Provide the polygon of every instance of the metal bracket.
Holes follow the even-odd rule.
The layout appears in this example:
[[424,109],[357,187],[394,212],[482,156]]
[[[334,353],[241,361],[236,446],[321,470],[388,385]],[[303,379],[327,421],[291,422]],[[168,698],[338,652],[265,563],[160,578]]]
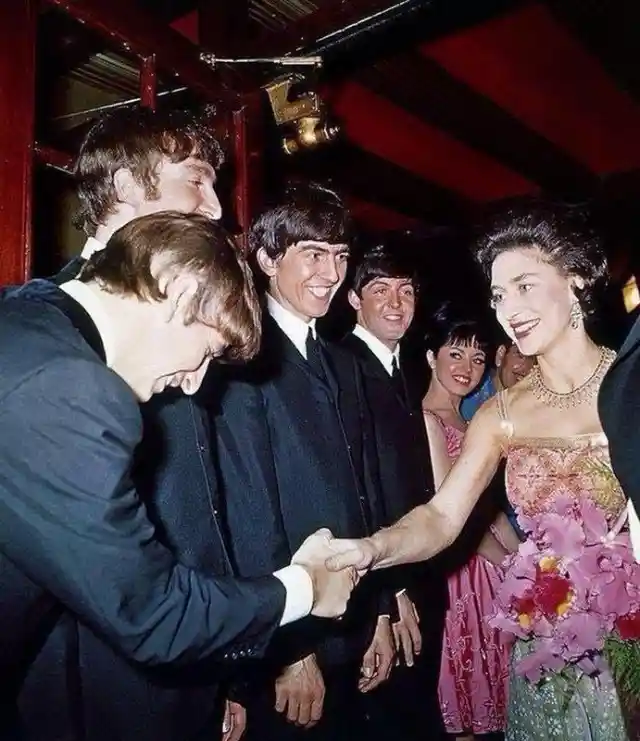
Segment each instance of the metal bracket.
[[200,54],[200,59],[214,69],[219,65],[266,65],[288,67],[311,67],[318,69],[322,67],[323,63],[323,59],[320,55],[306,56],[259,57],[247,58],[226,58],[218,57],[212,53],[204,52]]

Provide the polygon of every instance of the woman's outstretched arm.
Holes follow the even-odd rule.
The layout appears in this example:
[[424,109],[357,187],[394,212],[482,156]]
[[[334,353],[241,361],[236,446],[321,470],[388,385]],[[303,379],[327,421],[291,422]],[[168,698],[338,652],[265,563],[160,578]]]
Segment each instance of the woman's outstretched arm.
[[328,567],[335,571],[352,565],[361,570],[386,568],[396,565],[426,560],[434,556],[452,543],[456,539],[483,491],[487,487],[497,468],[501,456],[504,435],[495,399],[491,399],[483,405],[474,417],[467,430],[460,455],[431,501],[414,509],[389,528],[382,529],[372,536],[361,540],[337,539],[333,541],[333,548],[337,554],[328,560]]

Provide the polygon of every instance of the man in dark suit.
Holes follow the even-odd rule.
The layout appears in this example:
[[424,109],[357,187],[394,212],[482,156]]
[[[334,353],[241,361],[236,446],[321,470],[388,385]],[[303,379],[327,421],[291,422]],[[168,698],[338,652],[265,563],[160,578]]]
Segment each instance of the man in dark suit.
[[346,574],[336,583],[318,563],[329,551],[327,533],[311,536],[295,559],[301,564],[252,582],[207,578],[183,565],[159,542],[128,474],[142,428],[138,404],[172,385],[195,393],[213,356],[239,360],[251,357],[259,345],[258,305],[248,273],[224,231],[205,217],[166,212],[135,219],[112,236],[107,247],[90,258],[79,278],[57,287],[48,281],[33,281],[21,288],[5,290],[0,303],[0,349],[3,371],[0,383],[0,415],[7,433],[0,441],[0,587],[3,608],[0,612],[0,673],[4,687],[0,731],[13,732],[18,724],[15,702],[26,669],[63,607],[138,666],[180,668],[200,662],[202,670],[215,671],[205,660],[222,659],[231,663],[263,652],[275,628],[310,613],[332,616],[341,613],[355,577]]
[[599,394],[599,415],[610,446],[611,459],[614,471],[630,501],[629,515],[632,541],[636,558],[640,561],[640,524],[637,519],[640,512],[640,473],[638,467],[638,453],[640,446],[637,418],[637,411],[640,405],[640,319],[637,319],[618,353],[617,357],[604,379]]
[[[411,373],[409,360],[401,354],[401,342],[414,319],[418,282],[416,271],[399,252],[383,244],[368,250],[354,268],[348,299],[358,316],[355,328],[344,344],[358,357],[363,369],[365,392],[373,415],[385,514],[385,525],[389,525],[433,495],[434,489],[428,443],[421,412],[424,381],[418,368]],[[437,693],[447,596],[445,571],[437,565],[420,564],[393,570],[387,574],[397,593],[399,620],[393,626],[402,661],[387,683],[370,695],[370,712],[386,735],[406,739],[439,738],[444,732]]]
[[[361,381],[354,358],[339,348],[330,346],[316,334],[315,320],[325,314],[345,276],[350,238],[350,223],[342,200],[332,191],[315,184],[299,183],[288,190],[280,202],[257,217],[249,233],[249,249],[268,284],[262,348],[258,360],[238,372],[231,373],[214,424],[234,561],[241,575],[253,576],[287,562],[311,523],[330,527],[333,532],[369,532],[381,519],[375,457]],[[389,618],[373,581],[366,583],[343,621],[329,626],[308,622],[284,633],[270,651],[271,665],[260,678],[254,675],[247,690],[248,738],[264,741],[304,738],[338,740],[369,734],[357,691],[359,681],[375,684],[385,679],[391,669],[393,650]]]
[[[197,678],[193,671],[169,681],[157,673],[141,673],[69,613],[62,616],[28,673],[20,698],[30,737],[37,739],[44,734],[49,741],[66,740],[71,733],[98,741],[116,738],[127,741],[191,741],[220,734],[221,677]],[[75,278],[88,257],[102,249],[116,229],[138,216],[168,209],[200,214],[217,221],[222,212],[215,186],[217,172],[223,163],[222,151],[208,121],[182,110],[151,111],[143,108],[120,109],[100,119],[89,131],[80,150],[75,170],[80,209],[77,219],[88,236],[80,256],[68,263],[54,279],[57,284]],[[227,576],[233,573],[220,519],[220,507],[208,423],[197,397],[186,395],[179,389],[169,389],[142,405],[143,440],[136,453],[132,479],[161,541],[182,564],[211,575]],[[236,703],[227,702],[233,727],[224,741],[235,741],[244,729],[244,710]]]

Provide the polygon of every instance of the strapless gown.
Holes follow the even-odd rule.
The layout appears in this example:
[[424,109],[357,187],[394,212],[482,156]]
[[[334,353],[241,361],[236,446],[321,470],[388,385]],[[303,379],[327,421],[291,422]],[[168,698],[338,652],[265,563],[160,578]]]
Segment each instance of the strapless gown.
[[[510,501],[517,511],[529,516],[552,510],[554,501],[559,496],[576,498],[589,496],[613,523],[626,506],[626,500],[618,483],[612,476],[607,441],[604,434],[585,435],[568,438],[520,438],[516,436],[501,403],[504,427],[509,438],[506,454],[506,487]],[[577,688],[570,697],[554,678],[536,686],[512,671],[510,678],[506,741],[627,741],[628,737],[616,689],[610,673],[606,670],[595,679],[584,674],[577,682]],[[517,639],[512,650],[512,667],[529,651],[529,643]]]

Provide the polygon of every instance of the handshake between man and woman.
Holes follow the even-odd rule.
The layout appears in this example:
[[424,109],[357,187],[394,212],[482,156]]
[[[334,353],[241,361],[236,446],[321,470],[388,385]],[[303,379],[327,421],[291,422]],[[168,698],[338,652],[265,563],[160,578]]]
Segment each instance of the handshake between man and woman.
[[341,616],[346,610],[352,592],[366,572],[374,566],[376,559],[374,543],[369,539],[355,540],[334,538],[330,530],[323,527],[307,538],[292,558],[292,563],[303,567],[310,576],[313,587],[313,603],[312,614],[318,617],[332,618]]

